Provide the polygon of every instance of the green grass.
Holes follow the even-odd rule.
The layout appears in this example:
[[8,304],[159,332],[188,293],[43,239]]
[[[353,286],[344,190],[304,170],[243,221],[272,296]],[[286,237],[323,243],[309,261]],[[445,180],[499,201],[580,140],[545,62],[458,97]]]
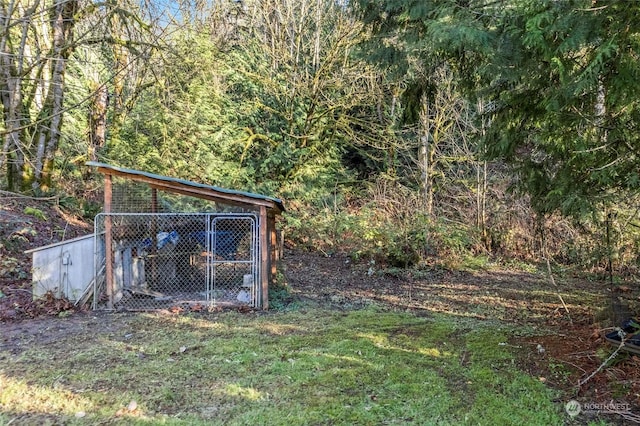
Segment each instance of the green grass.
[[117,330],[110,332],[83,331],[52,342],[35,343],[16,356],[0,351],[0,424],[35,423],[93,424],[121,420],[128,424],[266,424],[279,425],[340,424],[402,424],[545,425],[562,424],[566,418],[560,405],[552,402],[557,395],[518,369],[509,345],[504,345],[509,331],[496,324],[444,316],[424,318],[407,313],[386,311],[374,307],[347,312],[305,307],[296,311],[261,314],[242,314],[231,312],[199,316],[173,316],[158,314],[124,315]]

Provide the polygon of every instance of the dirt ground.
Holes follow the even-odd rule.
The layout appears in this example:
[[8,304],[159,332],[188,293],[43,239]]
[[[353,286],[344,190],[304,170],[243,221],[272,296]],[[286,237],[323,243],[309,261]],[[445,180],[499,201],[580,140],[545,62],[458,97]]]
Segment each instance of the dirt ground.
[[[588,402],[628,402],[636,413],[640,412],[640,357],[621,351],[605,369],[602,364],[615,348],[603,340],[603,334],[611,330],[606,309],[609,291],[616,290],[633,307],[640,299],[640,291],[632,286],[619,286],[614,289],[607,288],[606,281],[570,276],[556,277],[553,282],[544,274],[515,271],[495,266],[489,271],[452,271],[436,267],[418,272],[388,271],[368,261],[354,262],[346,256],[326,256],[320,253],[287,251],[284,260],[285,277],[294,303],[318,303],[340,309],[353,309],[375,304],[414,312],[418,315],[434,315],[443,314],[509,324],[514,331],[509,343],[519,352],[522,368],[548,385],[563,392],[563,401],[569,397]],[[55,339],[78,327],[114,331],[123,315],[89,312],[74,307],[70,303],[50,298],[34,302],[31,297],[30,280],[30,257],[24,250],[91,233],[92,228],[79,219],[66,214],[56,206],[55,200],[41,201],[0,193],[0,346],[14,354],[19,353],[36,339]]]
[[[503,270],[468,272],[440,270],[436,269],[418,277],[407,274],[391,276],[375,269],[375,265],[367,264],[352,265],[347,257],[329,258],[313,253],[290,253],[286,260],[287,276],[294,294],[344,308],[354,308],[375,302],[425,315],[441,313],[461,317],[471,317],[488,321],[500,321],[513,325],[514,335],[509,344],[518,350],[522,368],[548,385],[563,392],[564,398],[603,403],[624,401],[630,404],[634,412],[640,412],[640,357],[620,351],[610,365],[592,376],[616,348],[605,341],[602,336],[613,329],[608,322],[607,307],[609,290],[602,281],[593,281],[579,278],[555,279],[555,285],[544,275]],[[624,296],[630,304],[638,300],[637,292],[623,286]]]

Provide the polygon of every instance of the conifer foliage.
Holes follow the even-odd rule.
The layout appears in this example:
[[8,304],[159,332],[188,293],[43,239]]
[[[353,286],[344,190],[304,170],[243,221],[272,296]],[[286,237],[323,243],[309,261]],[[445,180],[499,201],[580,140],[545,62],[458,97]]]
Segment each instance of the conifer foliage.
[[363,0],[358,3],[360,15],[370,26],[380,46],[371,56],[372,60],[398,63],[405,73],[415,61],[430,66],[444,61],[454,68],[470,99],[477,98],[483,100],[486,122],[491,123],[484,140],[489,158],[507,161],[518,175],[520,188],[531,196],[537,211],[544,214],[556,211],[579,216],[637,191],[640,183],[635,165],[640,147],[637,130],[640,63],[638,61],[640,24],[636,18],[640,5],[636,2],[621,1],[485,0],[439,0],[427,2],[394,0],[380,2]]
[[640,149],[640,140],[637,132],[640,66],[638,61],[640,25],[636,17],[640,6],[637,2],[617,1],[532,2],[514,2],[514,7],[507,9],[500,26],[496,31],[500,41],[496,55],[481,72],[483,89],[494,104],[492,129],[487,140],[490,154],[515,164],[525,190],[532,195],[539,212],[559,211],[580,215],[634,194],[638,191],[637,157]]

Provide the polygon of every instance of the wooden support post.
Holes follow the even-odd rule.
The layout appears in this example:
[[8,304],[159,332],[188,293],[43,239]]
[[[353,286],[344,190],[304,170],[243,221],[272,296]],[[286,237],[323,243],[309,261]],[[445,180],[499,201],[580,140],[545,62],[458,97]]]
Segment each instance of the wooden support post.
[[155,214],[158,210],[158,196],[157,189],[155,188],[151,188],[151,212]]
[[112,225],[112,218],[110,215],[112,208],[112,176],[106,173],[104,183],[104,203],[105,223],[105,278],[107,299],[107,309],[114,309],[114,292],[113,259]]
[[277,250],[277,259],[279,262],[284,259],[284,231],[282,230],[276,230]]
[[275,223],[275,216],[269,214],[268,221],[269,249],[269,284],[273,285],[277,284],[278,253],[277,248],[278,250],[277,237]]
[[151,188],[151,212],[152,214],[150,224],[150,231],[151,235],[150,240],[152,241],[151,246],[149,249],[149,257],[151,273],[151,289],[156,288],[159,280],[158,273],[157,242],[158,226],[156,214],[158,210],[158,196],[156,188]]
[[269,245],[267,229],[268,231],[268,220],[266,207],[262,206],[260,208],[259,231],[260,255],[260,281],[262,301],[261,306],[262,310],[267,310],[269,306],[268,294],[269,280]]

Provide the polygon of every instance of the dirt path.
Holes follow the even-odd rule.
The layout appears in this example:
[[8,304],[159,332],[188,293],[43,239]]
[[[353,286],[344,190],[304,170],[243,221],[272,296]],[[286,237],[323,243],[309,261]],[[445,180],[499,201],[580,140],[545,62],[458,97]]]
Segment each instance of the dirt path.
[[373,302],[381,303],[399,308],[430,312],[438,312],[482,319],[490,319],[542,326],[562,326],[566,324],[592,324],[596,323],[594,306],[604,301],[604,293],[600,283],[578,280],[556,280],[557,286],[552,286],[547,277],[531,273],[504,270],[465,272],[439,269],[394,275],[389,274],[370,263],[353,263],[346,257],[327,257],[313,253],[289,253],[286,259],[286,276],[293,292],[299,296],[326,301],[336,304],[357,307]]

